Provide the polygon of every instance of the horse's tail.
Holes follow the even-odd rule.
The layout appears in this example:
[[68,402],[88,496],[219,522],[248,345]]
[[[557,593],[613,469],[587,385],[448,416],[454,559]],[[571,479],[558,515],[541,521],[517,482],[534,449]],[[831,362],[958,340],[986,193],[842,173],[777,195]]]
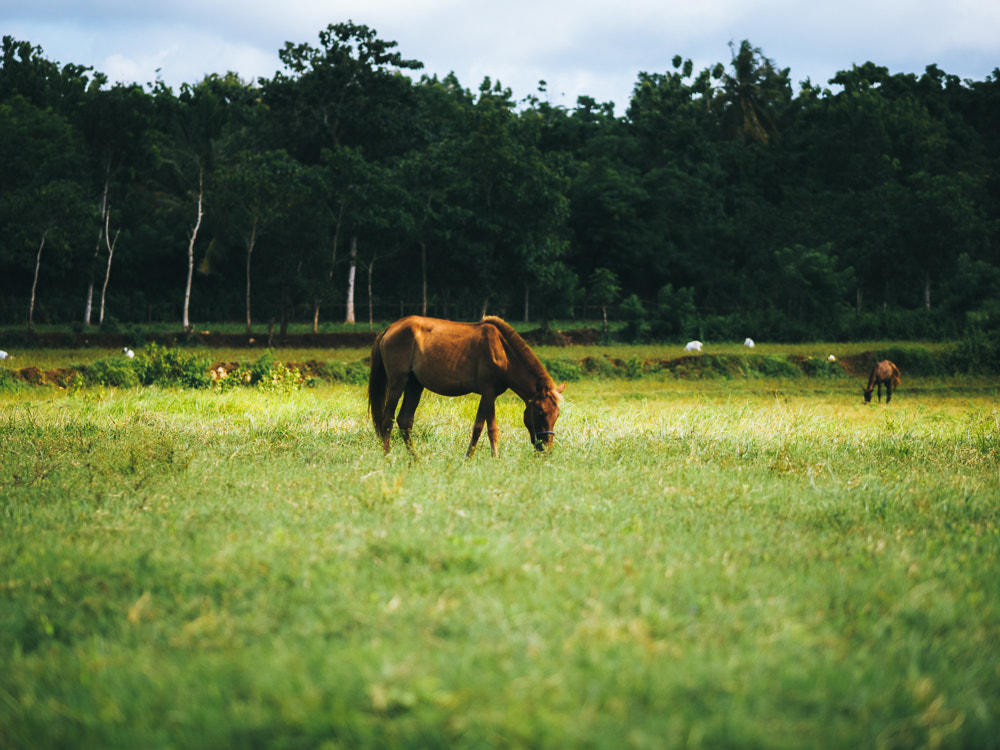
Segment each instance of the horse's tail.
[[370,362],[370,372],[368,388],[368,401],[369,411],[376,433],[384,440],[385,434],[385,423],[388,383],[388,379],[381,353],[380,344],[384,334],[384,330],[376,338],[371,351]]
[[895,364],[891,364],[892,373],[891,378],[891,383],[894,390],[898,388],[901,380],[900,372],[898,368]]

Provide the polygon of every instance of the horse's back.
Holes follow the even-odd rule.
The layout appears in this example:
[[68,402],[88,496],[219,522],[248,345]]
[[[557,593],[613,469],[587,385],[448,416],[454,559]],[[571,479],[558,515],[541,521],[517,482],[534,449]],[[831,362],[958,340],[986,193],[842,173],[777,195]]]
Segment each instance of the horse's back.
[[875,370],[875,377],[882,382],[890,382],[899,380],[899,370],[895,364],[888,360],[883,360],[876,365]]
[[897,366],[892,362],[888,360],[883,360],[874,365],[869,381],[868,388],[869,390],[877,384],[883,383],[888,385],[893,388],[898,387],[900,380],[900,372]]
[[482,364],[491,360],[493,347],[490,339],[497,336],[495,329],[480,325],[419,316],[409,316],[392,323],[382,336],[381,351],[384,360],[398,373],[412,373],[424,387],[442,395],[463,395],[480,389],[479,378]]

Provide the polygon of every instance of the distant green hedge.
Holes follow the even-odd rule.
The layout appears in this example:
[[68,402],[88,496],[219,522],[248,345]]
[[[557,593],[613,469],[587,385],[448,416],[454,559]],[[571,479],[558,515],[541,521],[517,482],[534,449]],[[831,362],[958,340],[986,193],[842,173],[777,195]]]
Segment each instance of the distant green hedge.
[[[216,371],[203,350],[160,346],[152,342],[138,350],[133,360],[121,355],[99,359],[85,365],[76,365],[48,378],[35,367],[20,371],[0,368],[0,392],[14,390],[26,385],[55,384],[65,387],[78,386],[133,387],[144,385],[171,387],[227,389],[238,386],[288,390],[322,381],[358,385],[367,384],[369,368],[365,361],[285,363],[270,349],[253,362],[241,362]],[[544,359],[544,364],[556,382],[600,378],[633,379],[645,377],[670,377],[681,379],[744,378],[848,377],[843,363],[824,359],[749,353],[734,354],[689,354],[669,360],[650,361],[634,356],[624,360],[592,355],[579,360],[562,357]],[[1000,375],[1000,331],[973,331],[948,347],[933,347],[919,344],[895,346],[873,351],[860,361],[853,357],[852,372],[866,371],[875,361],[891,359],[907,376],[944,377],[955,375]]]

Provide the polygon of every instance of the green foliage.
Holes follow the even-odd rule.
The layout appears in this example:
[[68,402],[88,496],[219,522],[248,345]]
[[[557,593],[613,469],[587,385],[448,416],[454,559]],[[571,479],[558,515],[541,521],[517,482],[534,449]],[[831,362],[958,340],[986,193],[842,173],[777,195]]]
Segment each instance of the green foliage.
[[994,375],[1000,374],[1000,328],[994,328],[990,330],[984,330],[977,326],[968,329],[963,337],[955,344],[948,359],[948,370],[955,373]]
[[353,385],[362,385],[367,384],[369,377],[369,366],[362,361],[330,361],[328,362],[309,362],[310,368],[317,377],[332,383],[341,383]]
[[[80,289],[100,281],[105,231],[123,242],[109,277],[104,332],[117,330],[141,347],[129,325],[176,318],[178,295],[166,249],[195,246],[199,270],[177,342],[195,343],[188,316],[216,324],[258,320],[325,326],[347,297],[341,267],[350,251],[362,286],[367,275],[376,319],[391,319],[403,307],[459,319],[523,310],[535,321],[563,315],[601,321],[605,338],[617,327],[626,341],[741,340],[745,335],[767,341],[956,340],[973,317],[994,315],[1000,298],[999,227],[994,189],[997,79],[962,80],[931,65],[921,75],[895,74],[871,61],[836,73],[834,90],[806,83],[794,94],[793,75],[748,40],[732,41],[727,59],[699,70],[678,54],[669,72],[640,73],[628,102],[600,103],[583,95],[574,108],[556,107],[542,97],[522,98],[490,78],[470,92],[454,76],[417,78],[398,73],[421,68],[367,26],[346,22],[319,31],[319,46],[290,42],[279,52],[284,70],[249,84],[232,74],[213,74],[177,93],[165,86],[108,85],[105,75],[75,64],[54,64],[29,43],[4,37],[0,85],[0,325],[70,324],[84,342],[92,327],[79,320]],[[83,236],[98,237],[102,256],[68,251]],[[115,196],[106,215],[96,196]]]
[[211,386],[210,364],[205,358],[177,348],[162,347],[153,342],[136,353],[136,358],[132,362],[140,383],[144,385],[157,385],[163,387],[176,387],[205,388]]
[[147,371],[140,358],[138,363],[134,360],[120,356],[96,360],[85,367],[82,371],[83,383],[90,386],[95,385],[109,387],[134,387],[140,385],[140,370],[145,374]]
[[636,294],[631,294],[620,304],[620,314],[625,323],[619,334],[625,341],[639,343],[648,341],[651,333],[651,328],[648,322],[646,309]]
[[[844,377],[845,373],[842,366],[835,361],[831,363],[828,359],[808,357],[801,361],[800,366],[803,373],[808,376],[815,377],[829,378]],[[765,373],[762,369],[762,374],[769,375],[772,373]]]
[[255,387],[265,392],[289,393],[299,389],[303,382],[303,377],[298,368],[278,361],[273,350],[268,350],[252,363],[241,365],[223,376],[218,376],[214,382],[215,388],[224,392],[238,386]]
[[584,375],[584,368],[578,363],[564,359],[544,359],[543,364],[555,382],[559,383],[564,381],[573,382],[580,380]]
[[657,296],[657,303],[649,325],[650,334],[653,339],[661,342],[668,341],[689,340],[697,335],[697,313],[694,302],[694,291],[691,287],[674,290],[672,285],[668,284],[660,289]]
[[0,368],[0,393],[8,393],[18,390],[23,387],[23,383],[19,381],[11,370],[4,368]]

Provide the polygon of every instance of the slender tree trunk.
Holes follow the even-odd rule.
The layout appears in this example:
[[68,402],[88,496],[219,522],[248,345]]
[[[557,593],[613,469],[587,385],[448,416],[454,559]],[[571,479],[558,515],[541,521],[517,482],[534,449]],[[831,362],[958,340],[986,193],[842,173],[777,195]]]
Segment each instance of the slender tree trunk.
[[99,210],[100,225],[99,232],[89,272],[83,320],[84,326],[91,326],[94,284],[94,273],[101,249],[102,242],[107,240],[107,222],[109,209],[107,203],[109,189],[111,165],[111,156],[108,152],[105,163],[106,171],[103,192]]
[[246,334],[251,335],[251,278],[250,274],[251,268],[251,258],[256,239],[257,220],[255,217],[250,235],[246,239],[247,252],[246,265]]
[[[281,323],[279,335],[283,336],[287,335],[289,325],[291,320],[293,305],[291,301],[291,293],[289,289],[289,284],[286,284],[283,289],[282,296],[282,304]],[[302,261],[300,260],[297,266],[296,277],[301,277]]]
[[357,238],[352,236],[351,243],[350,264],[348,280],[348,286],[345,323],[356,323],[355,318],[354,298],[356,271],[357,251]]
[[373,256],[367,268],[368,274],[367,282],[368,304],[368,315],[369,331],[373,330],[373,298],[372,287],[373,267],[375,262],[376,256]]
[[929,310],[931,306],[930,278],[929,271],[928,270],[925,274],[924,299],[924,305],[925,309]]
[[426,317],[428,308],[428,293],[427,270],[427,259],[426,242],[420,241],[421,251],[422,290],[422,315]]
[[103,325],[105,309],[106,291],[109,281],[114,250],[121,230],[117,231],[114,241],[110,241],[109,228],[107,224],[109,220],[109,212],[106,216],[106,224],[104,234],[108,248],[108,257],[106,271],[104,281],[102,287],[99,315],[99,327]]
[[[328,275],[328,282],[332,284],[336,265],[339,242],[339,235],[345,208],[344,202],[341,202],[335,224],[336,227],[332,242],[332,252]],[[318,327],[319,314],[322,301],[322,292],[315,297],[313,320],[313,333],[317,333]]]
[[861,314],[863,306],[863,292],[862,287],[858,283],[856,291],[856,310],[857,314]]
[[33,282],[32,286],[29,307],[28,328],[29,332],[34,330],[33,313],[35,305],[37,283],[40,267],[40,260],[49,229],[46,229],[41,239],[40,245],[37,251]]
[[[190,328],[190,321],[189,312],[191,291],[193,278],[194,260],[194,246],[203,216],[203,168],[199,173],[199,185],[196,221],[189,235],[188,260],[187,277],[185,291],[183,311],[183,329],[187,332]],[[248,326],[249,324],[249,308],[248,310]],[[248,254],[248,267],[249,265],[249,252]],[[248,301],[249,299],[249,288],[248,290]]]
[[530,320],[529,313],[529,306],[530,294],[529,285],[527,281],[525,281],[524,286],[524,317],[523,319],[526,324]]

